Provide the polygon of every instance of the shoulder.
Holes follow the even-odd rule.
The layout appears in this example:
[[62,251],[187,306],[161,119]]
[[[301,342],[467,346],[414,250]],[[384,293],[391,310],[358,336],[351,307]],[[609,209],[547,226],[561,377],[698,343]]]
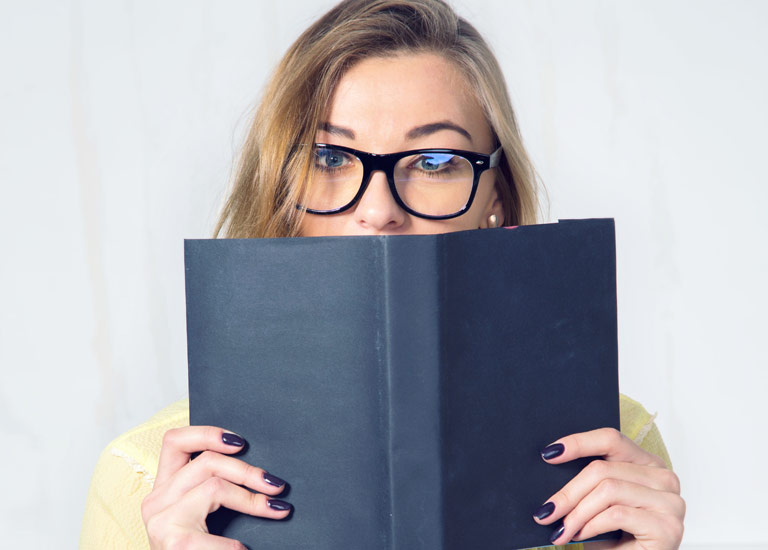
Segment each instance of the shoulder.
[[673,469],[667,450],[655,421],[657,414],[651,414],[637,401],[623,394],[620,394],[620,416],[621,432],[647,451],[658,456],[664,460],[668,468]]
[[142,474],[148,483],[152,484],[156,475],[160,450],[165,432],[171,429],[189,425],[189,399],[183,399],[164,408],[145,422],[123,434],[111,442],[104,451],[110,455],[120,458],[130,465],[136,472]]
[[80,550],[116,547],[149,548],[141,515],[141,502],[153,487],[163,436],[167,430],[189,425],[188,398],[164,408],[147,421],[116,438],[101,453],[92,477],[81,530]]

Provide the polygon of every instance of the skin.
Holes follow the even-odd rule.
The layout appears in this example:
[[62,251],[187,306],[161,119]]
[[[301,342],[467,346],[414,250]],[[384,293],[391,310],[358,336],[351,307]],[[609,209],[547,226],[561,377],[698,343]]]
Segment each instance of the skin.
[[[365,59],[350,69],[339,84],[325,122],[333,127],[319,132],[316,141],[347,146],[373,153],[387,153],[419,148],[450,148],[492,153],[492,135],[481,110],[460,73],[446,60],[432,53]],[[606,460],[594,461],[547,501],[555,505],[554,512],[542,520],[532,516],[532,520],[547,526],[564,517],[564,532],[552,541],[557,545],[585,539],[620,528],[626,533],[621,540],[586,544],[588,550],[677,550],[682,539],[685,502],[680,496],[680,482],[660,458],[644,450],[615,429],[605,428],[566,436],[554,442],[565,446],[562,455],[545,461],[556,465],[582,457],[601,456]],[[169,430],[164,438],[155,486],[142,505],[142,514],[152,549],[178,548],[243,549],[240,542],[207,534],[205,516],[222,506],[252,515],[280,520],[290,513],[269,508],[268,499],[278,497],[285,487],[267,484],[262,470],[230,456],[241,448],[224,443],[222,428],[193,426]],[[467,213],[451,220],[427,220],[409,215],[394,202],[383,173],[375,173],[362,199],[346,212],[327,216],[307,214],[300,229],[303,236],[399,234],[430,234],[488,227],[491,213],[503,224],[501,204],[495,188],[493,169],[483,173],[475,200]],[[472,138],[452,129],[443,129],[410,140],[406,134],[416,126],[448,121],[466,130]],[[194,452],[203,452],[196,460],[189,460]]]
[[[469,90],[463,77],[449,62],[437,55],[423,54],[364,60],[351,68],[338,84],[326,122],[352,132],[319,131],[316,142],[352,147],[363,151],[382,154],[421,148],[450,148],[491,154],[494,150],[492,134],[481,108]],[[503,220],[502,206],[496,191],[493,170],[487,170],[481,175],[476,198],[466,214],[449,220],[429,220],[409,215],[398,206],[389,190],[384,172],[374,172],[364,195],[354,207],[342,213],[329,216],[308,215],[304,218],[301,230],[303,236],[399,234],[432,234],[488,227],[488,216],[495,214],[500,225]],[[466,130],[472,139],[452,129],[444,129],[413,139],[407,137],[408,131],[423,125],[448,121]]]

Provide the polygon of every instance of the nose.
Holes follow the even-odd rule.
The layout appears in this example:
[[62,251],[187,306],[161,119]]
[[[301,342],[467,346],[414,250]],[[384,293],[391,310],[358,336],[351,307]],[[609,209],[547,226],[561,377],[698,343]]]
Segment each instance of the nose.
[[389,188],[385,173],[376,170],[372,174],[367,188],[355,208],[354,217],[357,223],[366,229],[378,231],[389,231],[397,229],[404,224],[407,218],[406,213],[396,202]]

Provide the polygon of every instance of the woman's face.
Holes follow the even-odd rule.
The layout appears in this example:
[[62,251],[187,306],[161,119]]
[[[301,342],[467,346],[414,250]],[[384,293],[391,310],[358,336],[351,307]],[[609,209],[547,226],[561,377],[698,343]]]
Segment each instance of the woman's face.
[[[492,135],[481,109],[463,76],[452,64],[439,55],[425,53],[383,58],[368,58],[353,66],[340,81],[332,99],[331,107],[316,137],[316,142],[350,147],[362,151],[379,154],[426,148],[451,148],[489,154],[493,152]],[[349,209],[341,213],[329,215],[306,214],[301,227],[302,236],[368,235],[385,234],[430,234],[488,227],[490,214],[495,214],[499,223],[503,222],[501,202],[495,189],[493,168],[482,173],[476,195],[470,209],[460,217],[444,220],[430,220],[413,216],[399,207],[391,193],[384,172],[374,172],[362,198]],[[435,124],[444,123],[439,129],[411,132],[415,128]]]

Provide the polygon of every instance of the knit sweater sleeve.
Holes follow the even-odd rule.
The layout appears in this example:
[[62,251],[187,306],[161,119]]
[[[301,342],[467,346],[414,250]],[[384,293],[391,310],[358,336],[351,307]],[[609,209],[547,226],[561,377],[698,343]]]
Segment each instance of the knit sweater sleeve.
[[145,550],[150,548],[141,514],[141,502],[151,491],[154,483],[163,435],[168,429],[189,425],[188,403],[186,399],[173,404],[159,412],[148,421],[115,439],[101,454],[93,474],[85,509],[81,531],[80,550],[100,550],[107,549]]
[[656,414],[651,415],[641,404],[621,393],[620,400],[621,432],[630,438],[643,449],[661,458],[670,470],[673,469],[669,455],[659,430],[655,423]]

